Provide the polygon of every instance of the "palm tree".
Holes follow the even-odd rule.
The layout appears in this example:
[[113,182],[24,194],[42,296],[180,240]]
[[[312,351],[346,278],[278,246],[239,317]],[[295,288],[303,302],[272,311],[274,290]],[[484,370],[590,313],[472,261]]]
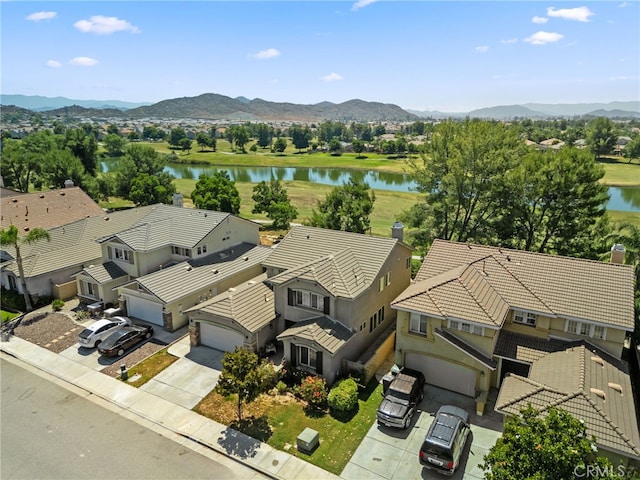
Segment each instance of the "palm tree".
[[26,279],[24,273],[22,259],[20,249],[21,245],[30,245],[40,240],[45,239],[50,242],[50,236],[49,232],[41,228],[33,228],[24,236],[20,237],[18,229],[15,225],[11,225],[8,229],[0,229],[0,245],[4,246],[9,245],[14,247],[17,264],[27,311],[31,311],[33,308],[31,302],[30,296],[27,289]]

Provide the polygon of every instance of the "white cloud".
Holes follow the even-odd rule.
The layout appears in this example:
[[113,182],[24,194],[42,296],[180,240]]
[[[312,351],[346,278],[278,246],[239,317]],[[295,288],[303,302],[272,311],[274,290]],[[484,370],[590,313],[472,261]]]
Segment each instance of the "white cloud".
[[69,63],[74,66],[90,67],[96,65],[98,62],[99,64],[98,60],[88,57],[76,57],[72,59],[71,59]]
[[355,3],[352,7],[352,11],[355,11],[361,8],[363,8],[371,4],[376,2],[378,0],[359,0],[359,1]]
[[638,76],[615,76],[613,77],[609,77],[609,80],[612,81],[625,81],[634,80],[634,81],[638,79]]
[[524,40],[524,41],[533,45],[543,45],[556,42],[565,37],[561,34],[552,32],[539,31]]
[[483,45],[481,46],[479,46],[475,47],[475,51],[482,53],[486,53],[489,49],[489,46]]
[[571,20],[583,22],[590,22],[589,17],[594,15],[588,7],[584,6],[580,7],[568,9],[556,9],[552,7],[547,8],[547,16],[561,18],[567,20]]
[[343,80],[342,76],[334,72],[331,73],[323,77],[321,77],[322,80],[326,82],[331,82]]
[[545,17],[535,16],[532,18],[532,22],[536,24],[544,24],[548,22],[548,18]]
[[620,3],[618,6],[621,8],[631,7],[632,4],[629,2],[623,1],[625,2]]
[[106,34],[111,34],[120,31],[129,31],[132,33],[138,33],[141,31],[129,22],[125,20],[118,19],[117,17],[107,17],[100,15],[90,17],[87,21],[86,19],[80,20],[74,23],[74,27],[85,33]]
[[36,12],[31,14],[26,17],[26,20],[35,21],[50,20],[56,17],[58,13],[51,11],[39,11],[41,12]]
[[46,63],[47,66],[51,68],[59,68],[62,66],[61,62],[60,62],[56,60],[48,60]]
[[518,39],[516,38],[510,38],[512,39],[501,40],[500,43],[503,44],[507,45],[508,44],[513,44],[517,43]]
[[274,48],[268,48],[268,49],[260,51],[252,55],[250,55],[254,58],[261,60],[275,58],[281,55],[280,51]]

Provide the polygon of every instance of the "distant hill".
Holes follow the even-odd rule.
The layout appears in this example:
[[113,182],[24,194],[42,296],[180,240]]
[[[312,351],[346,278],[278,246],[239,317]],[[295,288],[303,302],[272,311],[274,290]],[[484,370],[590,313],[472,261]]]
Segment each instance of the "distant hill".
[[327,102],[311,105],[271,102],[260,99],[249,100],[243,97],[233,98],[217,94],[209,93],[193,97],[186,97],[164,100],[154,104],[121,111],[110,109],[95,110],[91,109],[83,110],[77,106],[60,108],[46,112],[52,115],[69,115],[79,117],[118,117],[131,119],[150,118],[178,119],[183,118],[238,121],[272,121],[317,122],[326,120],[347,122],[352,121],[414,121],[419,118],[396,105],[358,100],[352,100],[339,104]]
[[5,105],[13,105],[35,111],[46,111],[68,106],[77,105],[87,108],[108,109],[110,108],[124,110],[141,106],[149,105],[149,102],[127,102],[116,100],[83,100],[71,99],[64,97],[54,97],[17,95],[8,95],[2,94],[0,97],[0,104]]

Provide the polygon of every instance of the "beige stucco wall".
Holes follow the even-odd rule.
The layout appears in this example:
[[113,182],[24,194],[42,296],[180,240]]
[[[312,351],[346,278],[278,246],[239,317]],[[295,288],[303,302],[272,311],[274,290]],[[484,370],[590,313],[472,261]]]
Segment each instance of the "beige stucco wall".
[[56,298],[66,300],[73,298],[77,293],[77,284],[75,280],[60,284],[54,284],[52,287],[52,295]]

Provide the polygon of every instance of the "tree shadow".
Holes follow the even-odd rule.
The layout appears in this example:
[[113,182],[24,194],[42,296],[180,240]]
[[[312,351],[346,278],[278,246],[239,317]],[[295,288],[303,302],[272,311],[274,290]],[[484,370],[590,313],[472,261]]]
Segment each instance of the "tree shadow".
[[358,397],[362,402],[367,402],[371,395],[375,392],[377,388],[380,384],[374,376],[368,383],[364,388],[359,390]]
[[253,458],[256,454],[260,447],[262,442],[266,442],[272,433],[267,421],[267,416],[262,416],[256,419],[252,417],[238,421],[234,421],[230,426],[223,431],[217,442],[223,448],[227,454],[234,455],[242,459]]
[[359,411],[359,405],[355,405],[357,406],[350,411],[346,412],[336,411],[331,411],[331,416],[342,423],[347,423],[353,419]]
[[318,419],[316,418],[321,418],[327,415],[327,411],[323,409],[310,405],[306,405],[303,407],[303,411],[306,417],[313,418]]

